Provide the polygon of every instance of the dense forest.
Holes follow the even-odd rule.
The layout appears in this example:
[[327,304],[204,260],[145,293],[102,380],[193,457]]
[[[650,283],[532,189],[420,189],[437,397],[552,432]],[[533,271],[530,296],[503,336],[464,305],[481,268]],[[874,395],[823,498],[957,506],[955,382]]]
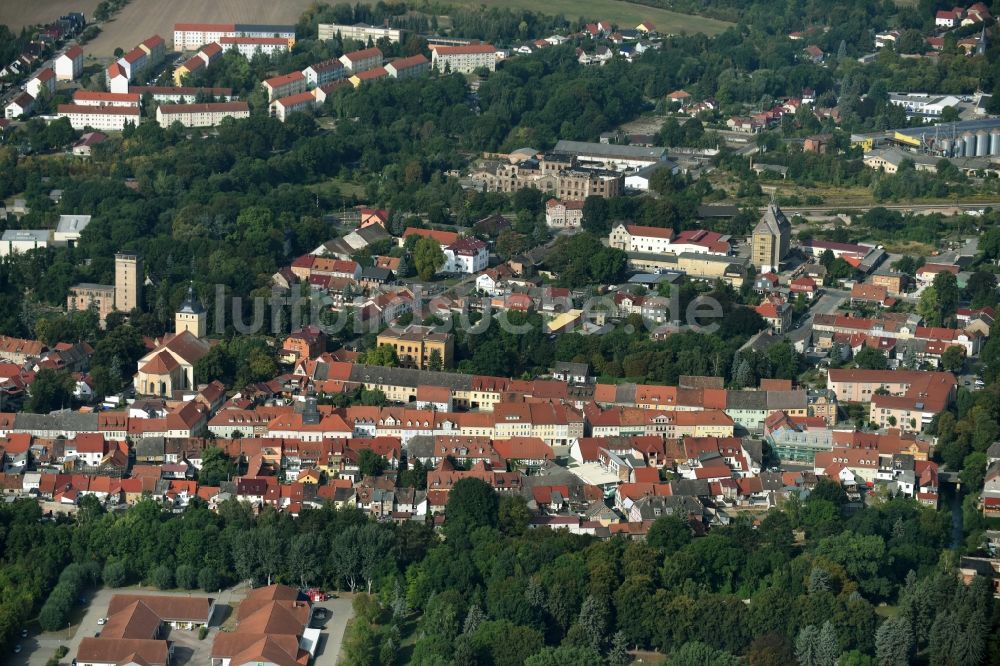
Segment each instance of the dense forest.
[[105,513],[94,501],[84,500],[76,521],[43,519],[35,501],[0,506],[0,650],[36,612],[43,629],[61,628],[80,593],[99,583],[114,587],[140,582],[164,588],[215,590],[241,581],[315,585],[373,594],[355,601],[359,613],[345,642],[349,664],[621,664],[624,648],[658,649],[682,664],[735,663],[734,655],[746,656],[751,664],[908,664],[912,658],[934,665],[974,665],[997,653],[997,608],[984,578],[964,587],[955,575],[949,515],[898,498],[849,512],[840,486],[824,480],[803,500],[792,497],[782,511],[772,510],[756,528],[744,518],[694,539],[686,521],[670,515],[656,521],[646,543],[527,529],[529,514],[521,497],[500,497],[478,480],[463,480],[450,492],[444,542],[423,524],[375,524],[356,511],[307,510],[297,519],[268,510],[255,518],[248,507],[231,500],[212,513],[197,499],[179,516],[145,500],[123,513]]

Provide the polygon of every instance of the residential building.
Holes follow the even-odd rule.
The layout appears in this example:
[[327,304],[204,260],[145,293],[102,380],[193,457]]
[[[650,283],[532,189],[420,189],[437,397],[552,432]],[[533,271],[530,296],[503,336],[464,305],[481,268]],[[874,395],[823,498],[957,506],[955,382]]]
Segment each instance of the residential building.
[[281,98],[274,101],[271,105],[273,116],[284,123],[290,115],[297,112],[306,111],[315,107],[317,103],[316,98],[312,92],[303,92]]
[[777,205],[770,203],[752,233],[751,262],[762,273],[779,271],[780,264],[787,254],[790,246],[791,226],[787,218]]
[[549,228],[556,229],[579,229],[582,225],[584,201],[580,200],[568,200],[564,201],[556,199],[549,199],[546,203],[546,224]]
[[90,157],[94,146],[99,145],[108,139],[107,135],[99,132],[88,132],[83,134],[79,140],[72,145],[72,151],[74,156],[85,157]]
[[489,253],[486,243],[476,238],[467,237],[459,239],[447,246],[444,250],[446,262],[442,269],[443,272],[468,274],[476,274],[488,267]]
[[412,324],[401,331],[386,329],[377,336],[376,346],[389,345],[394,349],[401,364],[415,367],[419,369],[425,369],[429,367],[432,355],[436,352],[440,359],[441,368],[450,367],[453,361],[454,353],[454,336],[450,333],[444,333],[436,332],[433,327]]
[[56,86],[56,72],[51,68],[48,67],[41,70],[26,83],[25,89],[28,94],[37,99],[43,90],[49,95],[54,94]]
[[358,74],[367,70],[381,67],[383,63],[383,54],[381,50],[375,47],[343,54],[340,58],[340,61],[350,74]]
[[187,104],[161,104],[156,111],[157,121],[160,126],[166,128],[177,122],[186,127],[209,127],[217,125],[225,118],[243,119],[248,118],[250,113],[247,102],[217,102],[213,103]]
[[231,88],[217,87],[162,86],[130,86],[128,92],[140,95],[150,94],[155,103],[184,103],[193,102],[199,95],[213,98],[216,101],[231,101],[236,98]]
[[432,66],[440,72],[454,72],[468,74],[480,68],[484,68],[490,71],[495,71],[497,59],[497,49],[491,44],[470,44],[456,46],[432,46]]
[[72,127],[78,130],[90,128],[102,131],[122,131],[128,122],[137,127],[141,121],[139,108],[135,107],[103,106],[89,106],[72,104],[60,104],[57,109],[58,117],[63,118],[68,118]]
[[8,103],[4,110],[4,117],[7,119],[16,119],[28,116],[32,111],[34,106],[35,98],[27,92],[23,92],[16,96],[12,101]]
[[[250,59],[258,53],[269,56],[290,51],[291,47],[290,41],[283,37],[246,37],[235,36],[231,37],[223,37],[217,40],[224,52],[234,50],[245,58]],[[294,37],[290,40],[294,44]]]
[[684,253],[720,255],[725,256],[732,252],[728,236],[704,230],[687,230],[675,235],[672,228],[654,227],[625,224],[621,224],[613,228],[609,236],[609,246],[628,252],[655,254],[670,254],[679,255]]
[[61,54],[55,58],[54,63],[55,71],[57,80],[73,81],[82,76],[84,55],[83,49],[77,44],[73,44]]
[[310,89],[318,87],[330,82],[343,79],[345,75],[345,68],[342,62],[337,59],[330,59],[309,66],[302,71],[307,83],[307,87]]
[[767,301],[755,307],[757,314],[761,316],[775,334],[779,334],[787,332],[790,328],[792,321],[792,307],[786,302],[780,302]]
[[370,40],[375,43],[384,38],[393,43],[401,43],[404,30],[383,26],[374,26],[362,23],[352,25],[320,23],[318,27],[318,40],[330,40],[338,37],[342,40],[352,40],[366,43]]
[[385,69],[391,78],[402,79],[427,75],[430,71],[431,67],[430,61],[422,54],[418,54],[408,57],[394,59],[385,65]]
[[116,61],[108,65],[105,72],[106,82],[109,91],[113,93],[127,93],[129,87],[130,79],[124,67]]
[[349,80],[354,89],[359,87],[364,83],[389,78],[389,74],[385,67],[380,66],[360,72],[351,76]]
[[243,24],[183,23],[177,23],[174,27],[173,37],[174,49],[178,51],[193,50],[211,42],[219,42],[224,38],[258,38],[281,39],[289,49],[295,42],[295,27],[291,25]]
[[77,90],[73,95],[73,104],[79,106],[112,107],[129,108],[137,110],[141,102],[141,96],[137,93],[122,93],[100,92],[81,90]]
[[263,81],[262,86],[268,95],[268,103],[272,102],[280,98],[306,92],[307,88],[307,77],[300,71],[296,71],[287,74],[271,78]]

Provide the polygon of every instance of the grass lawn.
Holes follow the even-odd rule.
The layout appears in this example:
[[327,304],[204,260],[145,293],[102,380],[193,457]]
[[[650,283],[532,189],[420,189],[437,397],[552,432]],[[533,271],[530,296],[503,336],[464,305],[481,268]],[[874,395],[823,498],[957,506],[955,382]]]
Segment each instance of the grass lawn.
[[[622,27],[631,29],[643,21],[651,21],[659,33],[701,32],[712,36],[722,32],[732,25],[728,22],[661,9],[618,0],[549,0],[541,4],[531,0],[451,0],[450,5],[470,8],[491,7],[529,10],[548,15],[562,14],[569,19],[583,18],[591,21],[608,20]],[[370,4],[375,0],[367,0]]]
[[910,255],[930,257],[935,250],[935,245],[913,241],[899,240],[901,241],[887,241],[883,243],[885,250],[890,253],[895,254],[908,254]]
[[898,616],[899,612],[899,608],[896,606],[884,605],[880,605],[875,608],[875,614],[886,619],[891,618]]
[[342,196],[348,198],[353,197],[364,198],[365,194],[365,188],[361,185],[351,182],[338,179],[331,179],[318,183],[312,184],[307,187],[310,191],[329,196]]

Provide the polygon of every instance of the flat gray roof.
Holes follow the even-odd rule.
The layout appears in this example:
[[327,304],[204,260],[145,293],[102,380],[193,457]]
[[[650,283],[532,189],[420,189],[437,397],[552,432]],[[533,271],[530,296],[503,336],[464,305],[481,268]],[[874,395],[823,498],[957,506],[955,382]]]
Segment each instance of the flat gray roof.
[[609,158],[634,159],[636,160],[645,159],[653,161],[662,159],[666,151],[665,147],[647,147],[627,145],[607,144],[575,141],[559,140],[552,152],[580,155],[588,155]]

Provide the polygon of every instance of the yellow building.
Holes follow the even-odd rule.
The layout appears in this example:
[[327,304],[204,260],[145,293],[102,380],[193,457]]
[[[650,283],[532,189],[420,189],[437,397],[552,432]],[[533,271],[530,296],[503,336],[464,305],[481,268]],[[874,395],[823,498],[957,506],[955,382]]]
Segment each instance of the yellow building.
[[436,351],[440,356],[442,368],[449,367],[453,364],[454,349],[454,338],[452,334],[435,332],[433,327],[412,324],[400,332],[388,328],[377,336],[377,346],[388,345],[395,350],[401,365],[415,367],[419,369],[427,369],[430,364],[432,354]]

